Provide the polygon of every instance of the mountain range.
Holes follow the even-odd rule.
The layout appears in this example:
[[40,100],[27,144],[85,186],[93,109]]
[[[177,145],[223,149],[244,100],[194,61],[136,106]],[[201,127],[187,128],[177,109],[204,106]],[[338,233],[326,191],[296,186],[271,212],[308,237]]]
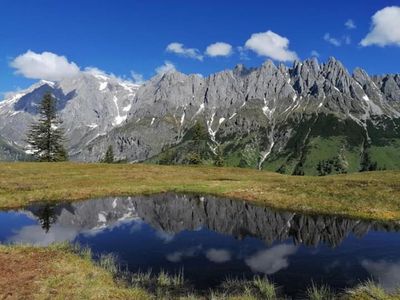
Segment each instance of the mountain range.
[[[260,239],[269,245],[273,245],[278,241],[285,241],[292,239],[295,244],[303,244],[309,246],[317,246],[321,243],[334,247],[338,246],[351,234],[357,237],[362,237],[371,230],[377,230],[391,232],[398,232],[400,226],[395,224],[361,221],[329,216],[310,216],[287,212],[276,212],[260,206],[249,205],[245,202],[216,198],[211,196],[203,197],[191,195],[179,195],[167,193],[151,196],[121,197],[111,197],[67,204],[62,204],[52,207],[48,205],[35,205],[28,207],[26,213],[31,217],[39,219],[40,223],[48,226],[47,230],[51,228],[56,232],[55,236],[60,243],[66,237],[72,240],[79,234],[84,233],[96,234],[107,228],[112,228],[124,223],[143,221],[158,231],[171,236],[186,231],[192,231],[204,228],[226,235],[233,236],[237,239],[242,239],[249,237]],[[43,238],[43,234],[23,234],[28,240],[20,240],[14,236],[14,242],[36,243]],[[35,236],[39,236],[39,240],[32,240]]]
[[296,175],[320,175],[381,169],[400,169],[400,75],[371,76],[361,69],[355,69],[352,74],[334,57],[320,64],[315,57],[301,62],[296,60],[290,68],[283,64],[275,65],[270,59],[257,68],[247,68],[242,65],[205,77],[193,74],[187,75],[174,70],[157,75],[141,85],[136,84],[105,74],[81,72],[77,76],[57,82],[40,81],[26,90],[10,94],[0,104],[0,160],[24,160],[31,151],[25,141],[28,128],[37,117],[36,107],[45,92],[51,92],[57,100],[59,112],[66,134],[66,145],[71,159],[91,162],[100,161],[109,145],[113,146],[116,158],[130,162],[140,161],[171,164],[187,163],[191,154],[197,153],[202,163],[212,163],[217,155],[223,156],[224,165],[256,168]]

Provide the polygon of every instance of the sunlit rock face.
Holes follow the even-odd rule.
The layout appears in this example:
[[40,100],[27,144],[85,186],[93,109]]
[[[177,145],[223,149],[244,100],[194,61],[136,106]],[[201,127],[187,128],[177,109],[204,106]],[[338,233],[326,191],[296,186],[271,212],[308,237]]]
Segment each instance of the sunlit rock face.
[[24,90],[7,95],[6,99],[0,102],[0,136],[12,147],[30,153],[26,140],[26,134],[32,123],[38,119],[38,106],[45,93],[50,93],[57,101],[57,107],[66,137],[66,145],[70,155],[73,156],[93,140],[100,136],[104,135],[117,126],[121,126],[126,123],[136,92],[140,86],[111,76],[81,72],[77,75],[57,82],[41,81]]
[[[380,152],[392,147],[398,147],[400,136],[400,75],[369,76],[363,69],[356,69],[352,74],[334,57],[321,64],[315,58],[296,62],[290,67],[267,61],[257,68],[247,68],[243,65],[204,77],[184,74],[174,70],[152,78],[140,86],[109,76],[81,72],[77,76],[57,82],[42,81],[23,91],[8,95],[5,100],[0,102],[0,138],[10,147],[15,149],[15,155],[2,155],[7,159],[19,159],[18,151],[28,151],[25,141],[26,131],[31,123],[36,119],[36,106],[45,92],[51,92],[58,101],[60,115],[63,120],[68,142],[67,146],[71,159],[85,161],[98,161],[110,145],[114,147],[116,158],[131,162],[148,160],[174,147],[181,147],[179,153],[185,153],[187,135],[196,123],[201,123],[206,129],[208,150],[212,153],[217,145],[222,145],[225,150],[224,155],[227,161],[245,151],[254,153],[255,159],[246,163],[247,167],[260,168],[287,173],[298,173],[315,174],[315,161],[306,150],[317,142],[324,146],[332,139],[336,139],[336,145],[328,144],[343,152],[344,165],[355,166],[347,171],[358,171],[359,159],[368,149],[363,149],[363,145],[378,147]],[[389,162],[378,162],[379,167],[400,168],[396,163],[400,158],[392,150],[389,154]],[[182,163],[183,157],[177,157],[172,162]]]

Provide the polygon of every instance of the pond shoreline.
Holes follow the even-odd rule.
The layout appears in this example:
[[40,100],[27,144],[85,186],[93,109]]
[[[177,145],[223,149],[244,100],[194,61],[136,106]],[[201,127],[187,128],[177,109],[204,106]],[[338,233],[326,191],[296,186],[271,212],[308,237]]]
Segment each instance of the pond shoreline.
[[[60,298],[79,299],[83,298],[94,299],[133,299],[137,300],[158,299],[165,297],[165,299],[174,299],[174,289],[178,290],[183,278],[175,281],[171,275],[164,275],[156,277],[157,292],[146,290],[145,283],[148,279],[145,273],[132,274],[132,284],[128,284],[115,272],[119,268],[111,262],[94,262],[90,252],[84,249],[77,248],[69,244],[63,243],[61,244],[54,244],[47,247],[38,247],[26,245],[0,245],[0,295],[14,298],[33,297],[41,298],[50,296]],[[216,291],[210,291],[209,295],[199,295],[192,293],[178,297],[183,300],[218,299],[229,299],[234,300],[245,299],[249,300],[264,299],[276,300],[281,299],[291,299],[279,294],[279,288],[265,278],[256,277],[252,281],[228,280],[225,284],[226,292]],[[311,285],[304,288],[306,295],[304,299],[329,299],[350,300],[365,299],[394,300],[400,297],[399,293],[387,293],[378,285],[369,280],[354,287],[335,294],[327,285]],[[31,261],[22,268],[20,264],[24,261]],[[7,273],[5,273],[4,265],[7,265]]]
[[243,200],[277,210],[285,210],[307,214],[320,214],[380,221],[400,221],[400,172],[391,171],[371,172],[321,177],[290,176],[267,172],[247,169],[231,168],[150,165],[146,164],[120,165],[72,163],[0,163],[0,209],[18,209],[37,202],[55,202],[76,201],[107,196],[122,196],[147,195],[168,192],[211,195],[231,199]]

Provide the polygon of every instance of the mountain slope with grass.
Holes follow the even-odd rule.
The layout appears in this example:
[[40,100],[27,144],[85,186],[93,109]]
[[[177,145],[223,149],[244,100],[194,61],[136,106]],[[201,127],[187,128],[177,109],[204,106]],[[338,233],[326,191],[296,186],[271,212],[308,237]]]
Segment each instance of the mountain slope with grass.
[[[219,155],[225,165],[262,169],[296,175],[323,175],[352,172],[400,168],[400,75],[369,76],[364,70],[357,68],[351,74],[335,57],[322,64],[314,58],[300,62],[296,61],[291,67],[267,61],[258,68],[247,68],[242,65],[205,77],[197,75],[186,75],[174,70],[156,76],[140,86],[130,86],[113,78],[83,74],[85,80],[46,84],[65,107],[60,107],[69,136],[68,147],[71,159],[82,161],[99,161],[110,145],[115,151],[116,159],[132,162],[145,161],[167,164],[196,163],[212,164]],[[6,140],[15,140],[19,146],[21,137],[15,138],[15,132],[10,124],[28,123],[24,116],[33,119],[31,109],[40,93],[37,88],[21,97],[15,95],[0,105],[0,134]],[[95,112],[99,119],[86,120],[81,113],[71,119],[70,114],[75,114],[73,109],[77,104],[89,106],[82,111],[90,115]],[[205,135],[193,140],[192,133],[197,127],[201,127]]]

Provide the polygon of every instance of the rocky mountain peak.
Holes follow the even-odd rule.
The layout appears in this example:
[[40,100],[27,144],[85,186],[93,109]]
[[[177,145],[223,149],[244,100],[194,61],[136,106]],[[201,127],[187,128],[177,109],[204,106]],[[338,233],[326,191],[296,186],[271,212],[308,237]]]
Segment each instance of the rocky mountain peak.
[[[64,123],[69,143],[68,148],[72,157],[81,160],[98,161],[110,144],[114,146],[117,157],[131,161],[141,161],[157,155],[168,147],[181,143],[196,121],[203,124],[210,139],[210,154],[218,143],[228,143],[233,137],[239,146],[243,139],[249,145],[244,145],[249,153],[256,153],[259,168],[272,152],[278,155],[277,149],[285,149],[287,142],[297,133],[299,121],[314,120],[314,116],[332,115],[344,122],[355,122],[357,128],[361,127],[360,140],[369,141],[369,123],[383,118],[394,119],[400,117],[400,78],[397,74],[371,77],[363,69],[356,69],[351,76],[341,62],[333,58],[321,65],[315,57],[302,61],[295,61],[291,67],[282,64],[276,65],[269,59],[257,68],[247,68],[241,64],[230,70],[226,70],[204,77],[193,74],[189,75],[173,70],[156,76],[139,86],[110,75],[97,72],[82,72],[78,76],[58,82],[39,82],[27,90],[10,95],[5,102],[0,102],[0,136],[7,142],[15,141],[22,150],[25,145],[25,133],[28,127],[36,118],[35,107],[45,91],[50,90],[60,103],[59,111]],[[336,124],[328,130],[335,131],[341,126]],[[228,149],[238,149],[241,147],[229,145]],[[296,147],[301,147],[302,142],[296,141]],[[326,127],[331,121],[319,126]],[[236,155],[232,161],[240,159]]]

